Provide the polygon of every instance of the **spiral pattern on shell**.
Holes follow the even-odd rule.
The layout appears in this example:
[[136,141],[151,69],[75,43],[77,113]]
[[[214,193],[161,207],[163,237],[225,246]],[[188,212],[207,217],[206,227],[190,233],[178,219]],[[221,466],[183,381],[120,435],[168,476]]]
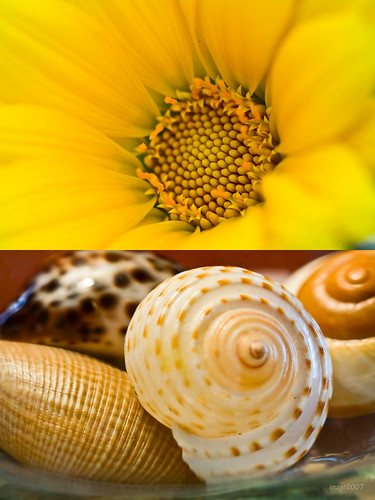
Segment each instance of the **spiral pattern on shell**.
[[300,299],[304,306],[315,318],[327,339],[333,366],[333,396],[330,406],[329,417],[349,417],[362,415],[375,411],[375,268],[375,251],[363,251],[333,253],[308,263],[290,276],[285,284]]
[[197,475],[208,482],[220,482],[228,479],[263,475],[279,471],[293,464],[307,452],[315,440],[326,418],[331,391],[331,364],[327,346],[317,324],[303,308],[298,300],[285,289],[272,281],[245,269],[229,267],[205,267],[184,272],[163,282],[142,301],[131,321],[125,344],[125,355],[128,372],[143,407],[159,421],[172,429],[174,437],[183,450],[183,458]]
[[314,317],[320,326],[325,336],[340,339],[359,339],[374,336],[375,332],[375,251],[353,251],[333,255],[326,259],[315,272],[310,275],[299,289],[298,296],[307,309]]

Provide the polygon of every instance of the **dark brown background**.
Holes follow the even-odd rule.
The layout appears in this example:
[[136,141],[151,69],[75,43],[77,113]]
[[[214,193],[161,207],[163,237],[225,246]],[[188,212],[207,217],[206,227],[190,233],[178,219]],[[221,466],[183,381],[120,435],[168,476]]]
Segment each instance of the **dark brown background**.
[[[309,261],[325,253],[321,251],[160,251],[156,253],[174,260],[189,268],[211,265],[231,265],[243,267],[256,271],[260,270],[277,268],[292,271]],[[60,252],[50,251],[0,251],[0,311],[4,309],[10,302],[18,296],[23,286],[42,264],[45,259]]]

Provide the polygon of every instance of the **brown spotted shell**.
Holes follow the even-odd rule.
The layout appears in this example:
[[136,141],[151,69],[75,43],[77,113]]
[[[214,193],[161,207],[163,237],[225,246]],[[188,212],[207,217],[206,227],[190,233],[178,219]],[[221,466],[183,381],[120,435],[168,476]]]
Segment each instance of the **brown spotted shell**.
[[183,450],[183,457],[195,473],[207,482],[216,482],[264,475],[282,470],[298,461],[312,446],[326,418],[331,391],[331,363],[326,342],[317,325],[298,300],[284,288],[263,276],[244,269],[232,267],[205,267],[184,272],[163,282],[142,301],[131,321],[125,343],[125,352],[128,374],[145,409],[161,422],[172,429],[174,437]]
[[110,251],[76,251],[58,257],[50,261],[45,269],[41,270],[33,279],[27,290],[0,315],[0,338],[62,347],[96,356],[124,369],[123,341],[130,319],[140,301],[158,284],[167,278],[182,270],[182,267],[168,260],[146,252]]
[[327,339],[333,364],[333,395],[329,415],[335,417],[357,416],[375,411],[375,251],[366,250],[335,253],[314,261],[300,269],[287,280],[286,286],[297,295],[306,308],[315,318]]
[[0,447],[19,462],[51,472],[75,477],[101,481],[133,483],[176,483],[197,481],[182,459],[180,449],[174,440],[170,431],[145,412],[139,403],[126,373],[98,360],[62,349],[16,342],[0,341]]

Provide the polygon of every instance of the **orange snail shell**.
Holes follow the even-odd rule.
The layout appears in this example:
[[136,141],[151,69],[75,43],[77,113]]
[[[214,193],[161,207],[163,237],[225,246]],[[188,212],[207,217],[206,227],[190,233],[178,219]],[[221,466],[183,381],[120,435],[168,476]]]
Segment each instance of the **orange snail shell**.
[[131,321],[125,343],[125,352],[128,374],[145,409],[161,422],[172,429],[174,437],[183,450],[183,458],[197,475],[207,482],[218,482],[274,473],[292,465],[308,451],[314,442],[326,418],[331,391],[331,363],[326,342],[317,325],[296,299],[286,289],[258,274],[240,268],[216,267],[205,267],[184,272],[163,282],[142,301]]
[[344,417],[361,415],[375,411],[375,250],[339,252],[316,260],[301,268],[288,279],[286,285],[300,300],[317,321],[327,339],[333,364],[333,395],[329,415],[333,417]]

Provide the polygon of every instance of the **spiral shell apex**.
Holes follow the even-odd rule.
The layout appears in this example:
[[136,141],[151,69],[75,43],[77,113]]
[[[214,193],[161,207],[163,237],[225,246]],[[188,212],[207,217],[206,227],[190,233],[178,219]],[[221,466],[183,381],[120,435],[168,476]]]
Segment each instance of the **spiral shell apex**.
[[294,296],[281,286],[258,274],[244,269],[232,267],[205,267],[184,272],[163,282],[142,301],[131,321],[125,344],[125,354],[128,373],[143,407],[162,423],[171,428],[176,440],[183,450],[183,458],[197,475],[209,483],[259,476],[277,472],[290,466],[304,456],[313,444],[326,418],[331,391],[331,363],[327,346],[318,326]]
[[333,396],[330,408],[330,416],[337,417],[357,416],[375,411],[375,251],[350,251],[332,254],[313,261],[295,272],[287,281],[288,288],[296,294],[306,308],[315,318],[327,339],[333,366]]

